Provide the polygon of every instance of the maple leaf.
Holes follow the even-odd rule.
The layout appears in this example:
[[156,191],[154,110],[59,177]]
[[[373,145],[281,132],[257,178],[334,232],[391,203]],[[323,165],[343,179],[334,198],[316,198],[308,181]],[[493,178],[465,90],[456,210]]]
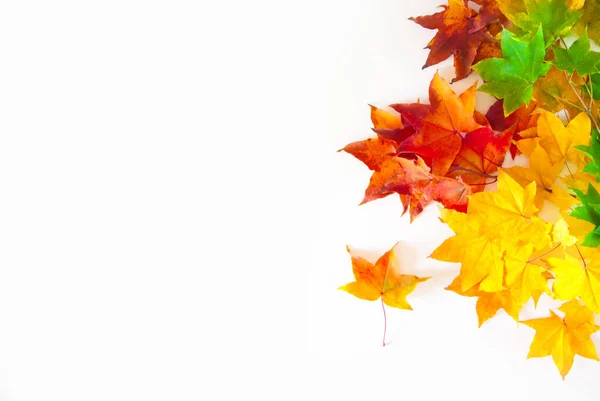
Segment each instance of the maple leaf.
[[443,221],[449,225],[457,234],[443,242],[429,257],[441,261],[461,263],[460,279],[460,289],[463,293],[478,285],[478,289],[488,292],[497,292],[502,290],[502,284],[504,268],[502,260],[502,254],[504,250],[503,243],[498,239],[485,236],[480,223],[473,220],[466,226],[471,229],[467,230],[455,224],[452,219],[456,215],[446,214]]
[[[539,210],[534,204],[535,192],[535,183],[531,183],[524,187],[520,185],[501,168],[498,177],[498,192],[483,192],[472,195],[469,201],[468,214],[479,220],[484,228],[485,234],[491,237],[515,242],[521,239],[531,243],[536,247],[547,242],[545,232],[547,228],[541,220],[534,216]],[[542,234],[539,238],[534,239],[533,235]]]
[[600,174],[600,137],[599,132],[595,129],[593,129],[591,135],[590,146],[583,145],[573,146],[575,147],[591,159],[591,160],[581,171],[592,175],[596,175],[596,181],[600,181],[600,176],[597,175]]
[[432,181],[416,193],[408,194],[400,194],[400,198],[403,205],[403,215],[410,209],[410,222],[412,223],[417,216],[422,212],[427,205],[434,201],[440,202],[446,208],[456,210],[462,212],[466,212],[469,197],[472,192],[471,187],[460,180],[451,179],[443,177],[432,176]]
[[418,277],[414,275],[409,275],[401,274],[399,264],[393,249],[399,244],[397,242],[393,247],[381,256],[374,264],[363,258],[354,256],[348,245],[346,248],[351,257],[352,263],[352,269],[355,281],[349,283],[338,288],[351,294],[360,299],[374,301],[380,298],[384,315],[384,322],[383,346],[385,346],[385,339],[387,324],[387,318],[385,312],[384,304],[395,308],[413,310],[406,297],[416,288],[419,283],[426,281],[431,277]]
[[492,58],[501,58],[502,56],[500,41],[488,33],[486,33],[480,43],[477,49],[477,53],[474,59],[472,64],[475,64],[485,59]]
[[518,109],[522,104],[529,104],[533,93],[533,85],[538,78],[544,76],[548,71],[551,65],[544,62],[545,52],[541,28],[528,41],[524,38],[519,38],[505,29],[502,33],[501,45],[504,58],[492,58],[481,61],[473,67],[486,82],[479,89],[504,100],[504,113],[507,115]]
[[534,256],[532,244],[518,244],[520,245],[507,249],[504,258],[506,272],[505,283],[515,301],[514,304],[522,306],[532,297],[536,306],[542,293],[550,294],[547,282],[548,278],[545,274],[544,268],[535,262],[543,255],[547,254],[554,249],[540,251]]
[[422,159],[411,160],[401,157],[388,157],[377,163],[361,204],[385,197],[395,193],[399,194],[404,208],[403,215],[410,208],[411,222],[421,213],[428,204],[434,201],[438,201],[448,208],[464,211],[471,193],[470,187],[460,180],[432,175]]
[[580,35],[587,31],[590,38],[600,44],[600,5],[597,0],[585,0],[583,7],[583,14],[575,25],[575,31]]
[[580,75],[585,75],[600,72],[597,65],[600,64],[600,53],[596,52],[590,50],[590,42],[586,31],[583,35],[578,38],[568,49],[554,46],[555,59],[553,63],[558,69],[569,72],[571,75],[575,70]]
[[413,310],[406,298],[416,287],[420,283],[429,279],[429,277],[422,278],[412,275],[405,275],[400,273],[400,267],[394,252],[395,244],[392,248],[379,258],[374,264],[361,257],[353,256],[349,246],[346,251],[351,255],[352,263],[352,268],[355,279],[356,280],[338,288],[361,299],[373,301],[381,297],[383,302],[387,305],[395,308]]
[[401,117],[371,105],[369,105],[371,110],[370,116],[375,129],[391,129],[389,130],[404,128]]
[[594,360],[598,360],[595,347],[589,336],[599,330],[600,326],[594,325],[594,314],[586,307],[582,305],[576,299],[562,305],[559,309],[566,314],[563,319],[550,310],[551,317],[521,321],[537,331],[530,347],[528,358],[551,356],[563,379],[566,377],[572,366],[575,354]]
[[476,311],[478,318],[478,326],[481,327],[486,321],[495,316],[500,309],[504,309],[516,322],[519,318],[518,316],[522,306],[515,299],[511,293],[507,290],[491,293],[478,290],[474,287],[466,291],[462,291],[461,276],[457,276],[453,281],[446,289],[454,292],[462,296],[471,297],[478,297],[476,304]]
[[579,259],[568,254],[563,258],[548,258],[547,263],[555,277],[552,290],[557,299],[567,301],[580,296],[586,306],[596,313],[600,313],[600,254],[596,250],[590,259],[585,260],[581,255]]
[[510,152],[513,160],[520,152],[516,144],[519,140],[533,137],[537,137],[537,122],[538,114],[533,112],[538,106],[533,102],[528,106],[523,105],[515,111],[507,116],[504,115],[503,106],[503,100],[499,100],[491,106],[486,114],[486,118],[493,129],[497,131],[508,131],[512,137],[513,141],[510,145]]
[[[593,231],[595,226],[591,223],[587,221],[579,219],[569,215],[570,211],[561,211],[561,217],[568,223],[569,233],[572,234],[576,239],[576,241],[580,246],[584,240],[586,235]],[[579,250],[583,252],[587,249],[595,249],[593,248],[580,247]]]
[[455,177],[461,177],[464,182],[474,186],[474,192],[482,191],[491,174],[495,173],[502,164],[505,158],[506,153],[511,143],[513,131],[507,130],[499,134],[495,134],[489,127],[484,127],[468,133],[462,142],[461,147],[453,162],[448,175]]
[[456,77],[453,81],[459,80],[468,76],[471,70],[471,66],[476,56],[478,48],[485,35],[485,30],[473,30],[475,12],[467,7],[467,2],[463,0],[448,0],[448,6],[442,5],[443,11],[427,16],[423,16],[409,19],[428,29],[437,29],[438,31],[434,37],[425,48],[430,49],[427,60],[423,68],[440,63],[453,55]]
[[477,16],[476,16],[472,26],[471,31],[476,31],[485,27],[491,23],[495,21],[499,21],[503,25],[507,23],[508,21],[501,11],[497,0],[472,0],[477,4],[481,6]]
[[498,178],[498,192],[484,192],[473,194],[470,198],[466,215],[446,210],[442,214],[442,219],[457,234],[445,240],[429,257],[443,261],[461,263],[461,291],[466,291],[477,285],[479,290],[489,292],[498,292],[503,290],[504,265],[503,254],[508,248],[512,249],[519,241],[530,242],[534,247],[542,248],[550,242],[550,226],[533,215],[538,211],[533,204],[535,184],[530,184],[524,189],[501,169]]
[[[547,282],[549,278],[554,278],[551,274],[547,273],[544,267],[537,264],[540,258],[557,249],[556,247],[535,252],[532,244],[520,243],[514,246],[503,247],[505,250],[501,258],[504,265],[504,285],[495,292],[482,291],[478,286],[469,287],[462,284],[462,271],[446,289],[453,291],[460,295],[470,297],[478,297],[476,308],[480,327],[486,321],[494,316],[499,309],[504,309],[514,320],[518,322],[520,311],[529,299],[533,298],[536,305],[542,293],[550,294]],[[563,220],[557,227],[553,227],[553,240],[560,240],[570,244],[575,239],[569,235],[566,224]],[[463,252],[455,249],[455,261],[463,261],[471,250]],[[465,224],[466,217],[460,217],[455,222],[451,216],[449,222],[455,226]],[[448,217],[445,212],[444,221]],[[468,229],[473,229],[472,224]]]
[[422,159],[412,160],[399,157],[388,157],[380,164],[371,177],[369,185],[366,190],[364,198],[361,204],[385,197],[394,193],[406,195],[416,195],[426,187],[431,182],[433,178],[429,171],[429,167],[426,166]]
[[589,247],[596,247],[600,246],[600,194],[590,182],[588,185],[587,195],[580,190],[575,188],[572,189],[583,204],[577,207],[571,212],[571,216],[577,219],[586,221],[594,225],[594,229],[586,235],[584,241],[581,245]]
[[[574,116],[583,110],[581,106],[577,95],[570,86],[568,76],[563,72],[552,66],[546,75],[535,82],[533,92],[533,98],[546,110],[553,113],[565,109],[569,112],[570,116]],[[581,89],[576,88],[578,95],[582,93]]]
[[557,36],[564,34],[570,30],[583,13],[581,10],[576,9],[577,5],[569,4],[564,0],[498,0],[498,6],[504,15],[519,28],[526,32],[532,33],[541,28],[543,29],[543,37],[546,44],[550,45]]
[[[469,198],[472,193],[472,188],[459,177],[455,179],[434,176],[431,184],[426,189],[429,198],[442,204],[446,208],[456,210],[462,212],[466,212]],[[411,213],[411,221],[414,219]]]
[[545,199],[559,206],[562,211],[569,208],[575,201],[568,192],[555,183],[564,166],[564,161],[553,164],[546,150],[540,146],[536,146],[529,156],[529,167],[525,167],[517,166],[504,169],[504,171],[517,181],[520,185],[524,186],[532,182],[536,182],[536,194],[534,202],[535,206],[541,210]]
[[[537,106],[534,102],[527,106],[523,105],[509,115],[505,115],[503,111],[503,100],[501,99],[495,102],[488,110],[485,116],[493,130],[500,131],[504,131],[516,126],[515,133],[520,133],[520,132],[537,126],[538,113],[533,113]],[[528,135],[526,137],[537,136],[537,132],[535,135]]]
[[552,241],[559,243],[565,247],[571,246],[577,242],[577,238],[571,234],[567,221],[563,218],[559,218],[559,220],[554,223],[552,231]]
[[587,114],[581,113],[571,120],[566,127],[556,115],[547,111],[541,110],[541,114],[538,120],[538,134],[540,146],[544,148],[548,153],[551,163],[556,163],[568,161],[575,161],[579,154],[576,149],[577,146],[585,145],[589,143],[591,127],[591,121]]
[[339,152],[344,151],[352,155],[365,164],[371,170],[378,170],[384,162],[387,161],[387,157],[396,155],[397,151],[397,143],[394,141],[382,138],[373,138],[365,140],[354,142],[337,151]]
[[581,191],[587,191],[589,183],[596,187],[596,189],[600,189],[600,184],[596,180],[594,176],[588,173],[578,170],[572,174],[568,174],[561,179],[564,184],[568,188],[572,190],[577,189]]
[[476,83],[458,97],[448,83],[436,73],[430,84],[429,91],[430,104],[427,112],[419,115],[414,110],[423,111],[422,104],[393,104],[389,106],[399,112],[415,128],[416,133],[405,140],[400,145],[400,152],[413,152],[421,156],[432,159],[432,173],[441,176],[445,176],[461,147],[462,140],[461,133],[471,131],[481,127],[474,119]]
[[[401,116],[396,115],[389,112],[370,105],[371,113],[370,113],[373,126],[373,131],[377,134],[379,138],[391,140],[400,143],[414,133],[414,129],[411,125],[405,126],[403,123]],[[417,110],[413,111],[418,114]]]

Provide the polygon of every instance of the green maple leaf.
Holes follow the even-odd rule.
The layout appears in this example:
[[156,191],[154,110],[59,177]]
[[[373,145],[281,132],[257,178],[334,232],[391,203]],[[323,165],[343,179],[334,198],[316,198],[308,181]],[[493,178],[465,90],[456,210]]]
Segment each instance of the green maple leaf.
[[586,31],[580,38],[579,38],[567,49],[556,47],[554,49],[556,59],[553,63],[558,69],[566,71],[571,75],[576,70],[579,75],[586,75],[600,72],[598,65],[600,62],[600,53],[596,52],[590,51],[590,42]]
[[549,47],[552,44],[557,36],[562,35],[568,32],[582,15],[584,10],[570,10],[567,1],[563,0],[498,0],[499,7],[506,17],[524,32],[532,33],[536,31],[540,25],[543,27],[543,34],[545,42]]
[[[590,146],[580,145],[575,147],[592,159],[592,161],[585,166],[581,171],[594,175],[600,174],[600,134],[596,129],[592,129]],[[600,176],[597,176],[595,181],[600,182]]]
[[583,204],[573,209],[570,216],[592,223],[596,228],[585,236],[584,242],[580,245],[590,247],[596,247],[600,245],[600,195],[596,189],[590,184],[588,184],[588,191],[585,195],[582,190],[572,189]]
[[530,39],[518,37],[507,30],[503,30],[501,43],[503,58],[493,58],[485,59],[473,66],[474,70],[487,82],[479,88],[480,90],[504,100],[504,114],[508,115],[517,109],[524,103],[528,104],[532,96],[534,82],[547,73],[551,65],[544,62],[545,50],[541,27],[538,27],[537,31]]

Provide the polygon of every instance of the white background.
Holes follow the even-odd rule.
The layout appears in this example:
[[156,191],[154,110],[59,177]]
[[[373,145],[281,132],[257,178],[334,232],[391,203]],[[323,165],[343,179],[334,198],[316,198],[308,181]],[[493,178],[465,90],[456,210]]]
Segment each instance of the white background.
[[[417,1],[347,2],[331,21],[333,31],[344,32],[330,51],[335,55],[329,78],[328,117],[327,196],[321,197],[319,235],[314,242],[315,251],[308,287],[308,349],[314,361],[311,384],[323,386],[336,399],[420,399],[505,400],[590,400],[597,399],[597,378],[600,373],[600,364],[577,356],[567,379],[563,382],[551,358],[525,359],[535,330],[523,325],[518,325],[502,311],[478,330],[474,298],[465,298],[444,290],[458,272],[458,266],[427,259],[428,255],[452,232],[437,220],[438,210],[432,205],[411,225],[408,216],[400,217],[401,206],[397,196],[359,206],[370,176],[368,169],[350,155],[334,152],[348,143],[371,136],[368,103],[382,106],[397,102],[413,102],[420,98],[426,101],[428,85],[437,68],[448,81],[454,76],[451,61],[421,71],[428,53],[423,48],[435,32],[424,29],[406,18],[434,13],[440,0]],[[335,288],[353,280],[350,258],[345,249],[346,244],[373,261],[397,241],[402,241],[397,250],[405,272],[433,278],[419,286],[409,297],[413,312],[388,308],[388,346],[382,348],[383,319],[380,302],[362,301]],[[522,320],[548,315],[548,307],[558,305],[545,298],[535,310],[530,302],[521,313]],[[474,81],[470,79],[453,85],[459,93]],[[485,95],[478,93],[478,104],[484,107],[490,103]],[[593,335],[594,342],[600,346],[600,335]]]
[[[299,191],[301,179],[312,185],[311,167],[291,162],[290,154],[308,158],[308,126],[324,127],[303,121],[314,98],[314,115],[324,115],[324,88],[313,79],[317,66],[307,54],[321,53],[316,37],[324,34],[326,14],[314,19],[317,2],[296,5],[275,1],[109,0],[95,1],[0,1],[0,401],[214,400],[265,392],[265,375],[255,378],[275,349],[276,334],[267,328],[279,308],[300,322],[298,349],[304,340],[303,307],[294,315],[284,298],[304,300],[304,280],[298,262],[283,263],[283,242],[295,244],[282,230],[288,228],[303,232],[293,201],[307,206],[306,191]],[[282,270],[282,264],[297,278],[300,295],[290,296],[290,287],[273,285],[272,265]]]

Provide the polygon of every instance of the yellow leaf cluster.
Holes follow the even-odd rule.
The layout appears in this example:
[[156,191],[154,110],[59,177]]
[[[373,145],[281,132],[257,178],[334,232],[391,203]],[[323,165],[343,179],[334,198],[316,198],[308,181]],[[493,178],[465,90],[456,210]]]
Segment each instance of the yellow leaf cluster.
[[504,310],[518,322],[519,311],[532,296],[536,303],[542,293],[549,293],[547,281],[549,276],[541,261],[541,256],[551,251],[557,239],[570,238],[565,225],[559,225],[557,229],[553,229],[553,225],[542,220],[535,215],[540,211],[535,205],[536,187],[535,181],[523,187],[501,169],[498,178],[498,191],[477,193],[471,196],[467,213],[465,214],[449,210],[442,210],[442,219],[457,234],[448,239],[429,256],[442,261],[462,263],[460,274],[448,288],[461,295],[478,297],[477,310],[480,326],[500,309]]
[[[446,288],[466,297],[477,297],[476,310],[480,326],[502,309],[518,323],[521,308],[532,298],[536,305],[542,294],[567,302],[559,309],[564,317],[552,311],[550,317],[522,322],[536,330],[536,334],[530,349],[529,357],[552,356],[563,378],[570,370],[575,354],[598,360],[590,335],[600,328],[594,324],[594,313],[600,313],[600,248],[586,248],[578,245],[590,230],[591,223],[569,217],[572,207],[579,202],[564,183],[573,188],[582,188],[590,182],[590,176],[579,171],[588,161],[575,147],[589,144],[591,125],[589,117],[581,112],[565,126],[557,116],[541,109],[537,124],[537,136],[518,141],[519,150],[529,158],[530,167],[513,167],[499,170],[497,192],[482,192],[471,195],[466,214],[443,209],[441,219],[456,233],[435,250],[430,257],[439,260],[461,264],[460,275]],[[547,202],[557,206],[563,216],[553,223],[542,220],[538,214]]]
[[517,144],[522,153],[529,157],[529,167],[517,166],[505,169],[506,173],[516,180],[520,185],[525,186],[533,182],[537,183],[534,203],[537,208],[542,209],[545,200],[553,203],[563,210],[567,210],[575,204],[576,200],[558,179],[563,175],[569,175],[574,178],[572,169],[567,162],[577,167],[584,167],[584,155],[574,147],[587,144],[590,138],[591,122],[586,113],[580,113],[565,127],[560,119],[554,114],[544,110],[539,110],[540,115],[537,122],[537,137],[521,140]]

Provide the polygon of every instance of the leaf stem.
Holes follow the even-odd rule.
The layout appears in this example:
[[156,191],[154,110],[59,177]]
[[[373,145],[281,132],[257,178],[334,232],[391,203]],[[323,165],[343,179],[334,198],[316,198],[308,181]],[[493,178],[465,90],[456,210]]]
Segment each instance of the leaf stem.
[[558,243],[555,247],[548,251],[529,260],[525,263],[530,263],[547,255],[557,249],[561,244],[562,243]]
[[387,328],[387,320],[385,308],[383,300],[383,295],[381,298],[381,302],[384,318],[384,323],[383,342],[383,347],[385,347],[386,343],[385,341]]
[[589,107],[591,109],[593,105],[594,100],[593,95],[593,86],[590,75],[588,76],[586,80],[586,83],[588,91],[590,96],[590,100]]
[[595,127],[599,132],[600,130],[600,126],[599,126],[597,121],[596,120],[593,116],[591,109],[587,106],[585,102],[579,94],[573,84],[571,78],[565,70],[564,73],[566,77],[571,88],[582,105],[583,106],[586,113],[590,118]]
[[563,37],[561,36],[559,36],[559,38],[562,43],[564,47],[564,48],[568,50],[568,47]]
[[483,186],[490,185],[496,182],[497,182],[498,178],[496,177],[494,177],[494,180],[490,182],[486,182],[477,184],[469,184],[467,185],[474,186]]
[[569,163],[565,161],[565,164],[564,164],[568,171],[572,179],[573,177],[574,179],[574,176],[568,164]]
[[491,175],[480,172],[458,166],[457,167],[452,169],[451,172],[457,171],[458,170],[462,171],[476,175],[483,177],[490,178],[496,178],[496,176]]
[[577,244],[574,244],[578,252],[583,264],[584,268],[587,268],[587,265],[583,256]]

